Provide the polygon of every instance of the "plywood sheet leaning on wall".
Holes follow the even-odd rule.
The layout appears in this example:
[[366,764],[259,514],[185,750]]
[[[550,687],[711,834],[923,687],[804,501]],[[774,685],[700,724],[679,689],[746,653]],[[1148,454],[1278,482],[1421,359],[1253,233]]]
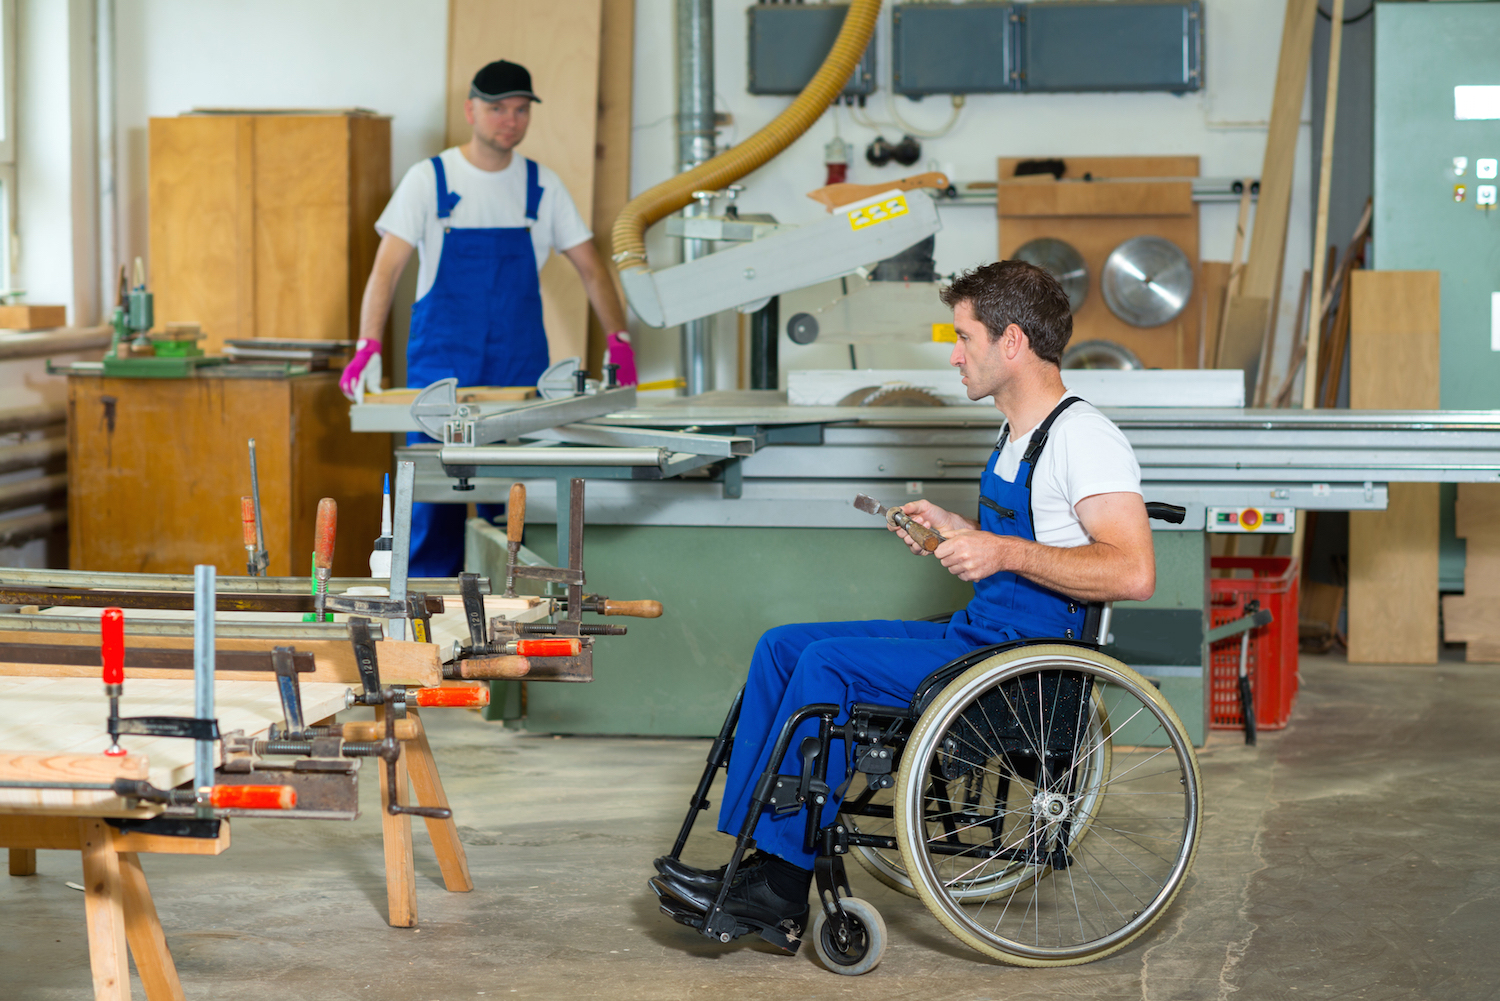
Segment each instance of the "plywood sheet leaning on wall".
[[1464,594],[1443,596],[1444,641],[1467,643],[1466,658],[1469,662],[1500,663],[1500,484],[1465,484],[1458,485],[1455,525],[1456,536],[1466,540]]
[[[1437,484],[1391,483],[1385,512],[1351,512],[1348,612],[1349,661],[1365,663],[1436,663],[1438,648],[1438,543],[1439,505]],[[1351,409],[1438,409],[1439,401],[1440,272],[1355,271],[1350,275],[1351,317]]]
[[[1202,283],[1198,265],[1198,207],[1192,200],[1192,178],[1199,174],[1199,159],[1193,156],[1135,157],[1062,157],[1063,173],[1015,175],[1024,158],[1000,158],[998,165],[997,202],[1000,259],[1012,259],[1021,246],[1042,236],[1062,240],[1077,249],[1089,271],[1087,296],[1074,315],[1073,345],[1090,340],[1109,340],[1128,348],[1149,368],[1197,367]],[[1194,290],[1175,318],[1155,328],[1134,327],[1112,313],[1101,292],[1100,277],[1106,258],[1124,241],[1143,234],[1163,237],[1177,246],[1193,264]]]
[[[544,4],[521,0],[449,0],[447,146],[465,143],[472,134],[463,112],[473,74],[489,62],[503,58],[524,65],[532,75],[533,89],[544,101],[534,109],[527,137],[516,151],[556,171],[585,221],[593,218],[600,56],[602,0],[552,0]],[[541,270],[541,282],[544,318],[552,360],[586,355],[588,304],[584,288],[570,262],[555,254]]]

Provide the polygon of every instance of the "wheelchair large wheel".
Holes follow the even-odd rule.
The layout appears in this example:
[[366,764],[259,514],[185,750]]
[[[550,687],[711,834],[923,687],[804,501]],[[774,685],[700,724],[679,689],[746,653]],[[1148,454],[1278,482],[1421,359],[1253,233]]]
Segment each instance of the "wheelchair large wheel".
[[[1071,838],[1076,845],[1086,834],[1095,813],[1103,776],[1109,775],[1112,744],[1102,698],[1093,699],[1086,745],[1088,749],[1079,769],[1079,809]],[[1023,882],[1037,878],[1037,868],[1018,862],[1010,866],[987,868],[970,879],[955,880],[948,889],[953,897],[970,902],[1013,891]],[[907,896],[918,897],[900,850],[856,845],[849,852],[863,868],[883,884]],[[894,804],[897,792],[893,789],[876,791],[868,800],[868,812],[841,814],[840,821],[851,831],[874,836],[895,836]],[[947,800],[949,792],[940,775],[929,769],[925,805],[928,812],[929,837],[953,826],[953,814]],[[995,778],[979,775],[963,792],[964,798],[977,801],[986,796],[993,800],[993,792],[986,793],[984,786],[995,787]]]
[[[1051,645],[1008,650],[970,669],[945,688],[923,714],[905,748],[896,786],[895,829],[904,864],[918,896],[955,937],[988,955],[1020,966],[1072,965],[1108,956],[1140,936],[1171,903],[1192,863],[1200,827],[1200,780],[1191,742],[1174,711],[1142,676],[1112,658],[1078,647]],[[968,891],[992,877],[995,885],[980,896]]]

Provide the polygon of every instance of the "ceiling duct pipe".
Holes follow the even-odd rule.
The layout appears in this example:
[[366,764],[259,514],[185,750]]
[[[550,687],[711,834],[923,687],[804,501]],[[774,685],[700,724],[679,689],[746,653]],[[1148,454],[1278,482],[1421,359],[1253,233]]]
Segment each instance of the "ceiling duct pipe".
[[639,315],[632,288],[643,275],[649,279],[650,271],[645,248],[645,230],[652,224],[693,202],[693,191],[720,190],[768,162],[803,134],[821,115],[841,92],[870,41],[880,7],[880,0],[853,0],[835,43],[818,72],[791,105],[766,126],[736,146],[652,188],[631,200],[617,218],[612,231],[613,258],[620,271],[627,297]]

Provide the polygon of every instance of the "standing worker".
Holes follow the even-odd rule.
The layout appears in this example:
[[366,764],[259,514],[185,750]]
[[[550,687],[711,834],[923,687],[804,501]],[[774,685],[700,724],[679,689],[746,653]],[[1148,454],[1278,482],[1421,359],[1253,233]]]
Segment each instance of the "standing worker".
[[[625,330],[624,308],[592,242],[592,234],[555,172],[512,151],[525,139],[533,102],[539,103],[526,68],[502,59],[487,65],[474,76],[464,114],[472,129],[470,141],[410,167],[375,226],[381,239],[363,297],[357,348],[339,383],[351,401],[380,388],[380,344],[397,282],[415,246],[419,252],[417,299],[413,307],[407,353],[407,386],[422,387],[453,376],[461,386],[534,386],[549,363],[538,274],[555,248],[577,268],[595,313],[613,341]],[[453,576],[461,570],[464,508],[456,504],[414,504],[409,572],[412,577]],[[479,505],[480,517],[493,518],[504,509],[498,505]],[[425,439],[414,433],[408,443]]]

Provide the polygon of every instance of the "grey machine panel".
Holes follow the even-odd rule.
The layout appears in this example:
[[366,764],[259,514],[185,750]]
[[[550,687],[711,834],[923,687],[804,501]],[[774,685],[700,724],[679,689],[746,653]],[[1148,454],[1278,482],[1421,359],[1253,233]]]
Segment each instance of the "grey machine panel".
[[962,3],[905,3],[892,7],[892,90],[908,96],[995,92],[1142,91],[1192,92],[1203,88],[1203,18],[1200,0],[1108,0],[1104,2]]
[[[847,2],[815,5],[756,4],[747,8],[748,26],[748,92],[761,95],[798,95],[813,77],[832,48],[849,8]],[[846,95],[868,95],[875,91],[875,59],[873,47],[869,45],[842,92]]]

